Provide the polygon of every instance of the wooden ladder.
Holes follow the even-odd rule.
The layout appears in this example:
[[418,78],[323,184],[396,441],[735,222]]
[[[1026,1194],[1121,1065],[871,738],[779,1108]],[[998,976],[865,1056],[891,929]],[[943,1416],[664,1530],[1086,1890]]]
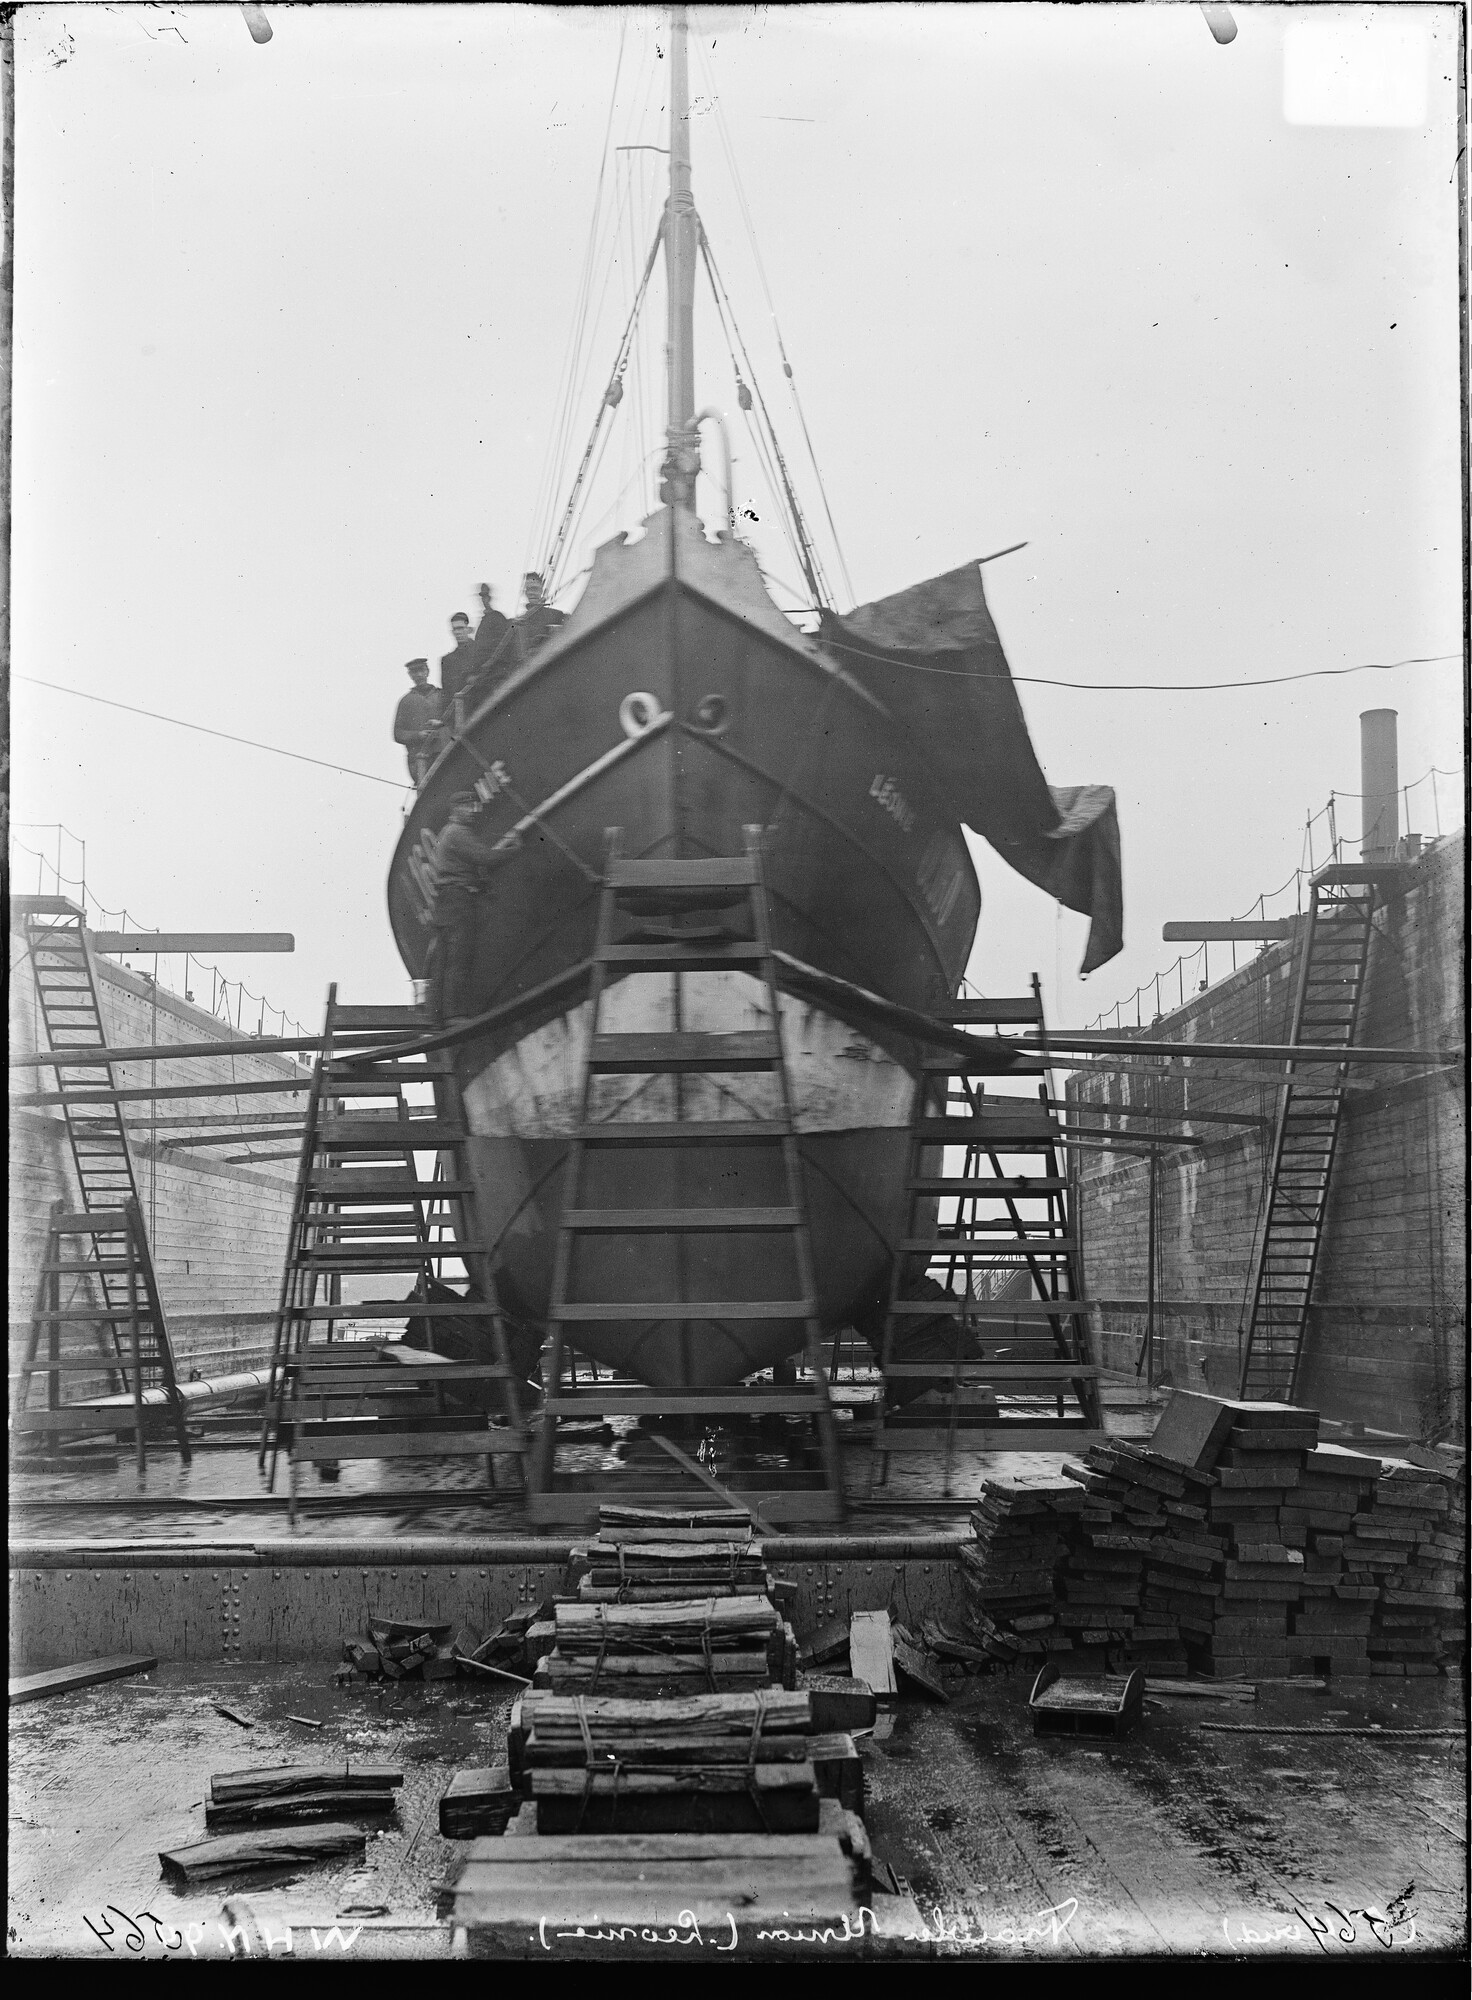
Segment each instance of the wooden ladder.
[[[1312,1067],[1301,1081],[1290,1061],[1280,1094],[1266,1176],[1264,1207],[1248,1287],[1238,1394],[1245,1399],[1292,1402],[1296,1392],[1343,1108],[1345,1068]],[[1404,880],[1405,864],[1331,864],[1311,878],[1312,899],[1303,928],[1289,1042],[1349,1048],[1353,1042],[1364,988],[1378,884]]]
[[[524,1453],[526,1440],[510,1346],[464,1148],[469,1130],[450,1058],[384,1046],[387,1035],[409,1044],[429,1024],[416,1007],[343,1005],[329,988],[322,1051],[314,1067],[274,1338],[259,1458],[272,1486],[282,1445],[289,1453],[289,1520],[296,1521],[300,1465],[363,1458],[481,1456],[487,1463],[487,1493],[496,1490],[495,1457]],[[333,1338],[335,1325],[376,1321],[426,1321],[432,1330],[428,1351],[396,1339]],[[415,1280],[408,1299],[343,1298],[343,1282],[396,1274]],[[434,1327],[448,1321],[462,1340],[468,1326],[490,1352],[452,1360],[435,1351]],[[499,1408],[499,1424],[482,1408],[445,1410],[445,1394],[477,1401],[486,1384]],[[442,1283],[446,1262],[462,1265],[470,1290],[462,1297]],[[431,1172],[421,1164],[426,1153],[437,1156]]]
[[[1070,1227],[1060,1131],[1050,1101],[1045,1021],[1037,976],[1031,994],[1022,998],[956,1001],[941,1017],[955,1025],[1032,1026],[1044,1040],[1043,1054],[1018,1058],[1004,1074],[1040,1076],[1038,1099],[985,1093],[984,1076],[997,1070],[981,1043],[975,1064],[956,1054],[925,1058],[917,1084],[909,1138],[903,1233],[896,1244],[881,1355],[883,1390],[875,1426],[871,1484],[884,1484],[891,1452],[942,1451],[947,1496],[958,1442],[985,1449],[1071,1450],[1103,1437],[1097,1368],[1086,1357],[1076,1238]],[[939,1408],[907,1414],[917,1384],[938,1398]],[[960,1174],[946,1172],[945,1151],[965,1148]],[[950,1349],[949,1354],[915,1354],[916,1345]]]
[[[146,1472],[146,1428],[151,1412],[172,1428],[184,1464],[191,1456],[183,1403],[178,1393],[171,1352],[139,1203],[130,1195],[119,1208],[70,1211],[65,1200],[53,1203],[26,1351],[16,1378],[11,1410],[13,1435],[56,1442],[59,1436],[133,1431],[139,1477]],[[110,1403],[86,1397],[69,1402],[63,1390],[66,1378],[77,1375],[107,1378]],[[46,1408],[29,1407],[32,1385],[39,1376],[46,1380]],[[105,1299],[103,1306],[76,1302],[80,1289],[90,1286]],[[90,1324],[95,1331],[91,1345],[71,1337]],[[70,1280],[65,1303],[62,1296],[63,1280]]]
[[[178,1394],[173,1350],[142,1214],[134,1163],[109,1053],[83,909],[64,896],[15,897],[31,957],[39,1011],[49,1051],[68,1054],[54,1072],[81,1202],[75,1211],[66,1200],[54,1206],[25,1363],[17,1379],[16,1420],[19,1430],[117,1429],[117,1409],[89,1417],[81,1401],[68,1405],[59,1388],[61,1372],[104,1369],[136,1398],[139,1423],[136,1433],[140,1473],[144,1465],[142,1411],[157,1410],[173,1431],[185,1462],[190,1456],[184,1405]],[[110,1358],[66,1352],[61,1329],[91,1322],[106,1328]],[[25,1410],[31,1377],[48,1374],[48,1407],[45,1413]],[[66,1304],[59,1297],[62,1277],[73,1279]],[[75,1239],[89,1247],[69,1256],[66,1245]],[[76,1294],[89,1290],[96,1304],[77,1303]],[[45,1332],[47,1362],[35,1362]]]
[[[603,1501],[662,1507],[681,1494],[633,1470],[558,1472],[559,1422],[630,1414],[646,1420],[653,1443],[670,1457],[673,1478],[694,1478],[728,1504],[771,1520],[838,1520],[842,1512],[841,1466],[824,1362],[803,1178],[783,1043],[758,828],[747,828],[744,856],[691,860],[622,858],[618,831],[611,832],[593,958],[588,1040],[578,1123],[570,1145],[542,1368],[545,1396],[542,1427],[531,1463],[529,1506],[534,1523],[588,1522]],[[565,1378],[582,1328],[649,1328],[676,1323],[689,1343],[698,1327],[789,1321],[805,1362],[801,1377],[779,1364],[770,1383],[656,1388],[632,1380],[582,1387]],[[689,1161],[680,1183],[687,1191],[696,1178],[694,1152],[738,1146],[769,1151],[782,1200],[774,1205],[714,1206],[692,1197],[675,1206],[592,1206],[587,1202],[590,1154],[600,1156],[596,1178],[604,1188],[636,1185],[643,1149],[670,1148]],[[700,1419],[713,1425],[734,1417],[806,1417],[815,1426],[822,1469],[732,1472],[724,1485],[678,1445],[659,1419]],[[777,1116],[686,1120],[681,1083],[674,1084],[676,1118],[649,1122],[595,1116],[600,1078],[714,1078],[731,1073],[776,1079]],[[735,1299],[690,1297],[685,1245],[696,1232],[785,1237],[791,1254],[771,1261],[794,1272],[785,1294]],[[683,1028],[683,974],[724,969],[746,970],[762,983],[769,1027],[749,1032],[696,1033]],[[609,1033],[603,1026],[605,997],[613,976],[663,971],[671,974],[675,1027],[666,1033]],[[646,1287],[665,1294],[617,1303],[588,1293],[579,1251],[592,1240],[625,1244],[630,1263],[645,1252]],[[686,921],[744,910],[744,929]],[[659,1238],[673,1246],[664,1259],[646,1254]],[[632,919],[633,935],[617,934]]]

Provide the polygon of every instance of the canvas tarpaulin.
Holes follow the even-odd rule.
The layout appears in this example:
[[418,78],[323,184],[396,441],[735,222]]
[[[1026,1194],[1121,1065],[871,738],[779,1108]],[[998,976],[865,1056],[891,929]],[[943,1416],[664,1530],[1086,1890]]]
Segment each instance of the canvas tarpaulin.
[[984,837],[1013,868],[1070,908],[1090,917],[1091,927],[1081,971],[1090,972],[1115,955],[1122,946],[1122,894],[1119,834],[1114,793],[1108,786],[1050,787],[1037,760],[1010,670],[986,603],[980,568],[975,562],[824,623],[822,643],[921,740],[939,785],[957,819]]

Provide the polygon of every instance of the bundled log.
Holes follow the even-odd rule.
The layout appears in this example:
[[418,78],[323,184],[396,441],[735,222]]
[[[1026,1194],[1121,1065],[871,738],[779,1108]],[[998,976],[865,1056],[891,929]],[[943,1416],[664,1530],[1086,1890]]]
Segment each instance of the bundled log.
[[393,1816],[399,1794],[391,1790],[327,1789],[220,1803],[205,1802],[205,1826],[210,1832],[253,1827],[284,1827],[317,1822],[364,1819],[383,1820]]
[[782,1625],[774,1608],[765,1598],[713,1597],[690,1598],[657,1605],[585,1605],[565,1602],[557,1605],[555,1617],[556,1642],[563,1655],[631,1650],[686,1649],[708,1641],[712,1648],[745,1642],[762,1646]]
[[248,1769],[215,1774],[210,1781],[210,1801],[216,1805],[289,1798],[326,1791],[380,1793],[402,1788],[403,1771],[389,1765],[345,1763],[341,1765],[298,1765]]
[[323,1860],[362,1856],[367,1836],[361,1828],[337,1822],[295,1829],[255,1830],[218,1836],[158,1854],[164,1876],[181,1887],[249,1871],[307,1867]]
[[771,1585],[760,1550],[755,1544],[730,1539],[650,1541],[612,1539],[607,1531],[588,1550],[589,1569],[577,1592],[580,1602],[665,1603],[704,1594],[765,1596]]
[[539,1833],[698,1832],[702,1831],[796,1833],[816,1831],[819,1818],[819,1794],[813,1764],[806,1762],[745,1765],[683,1766],[675,1768],[535,1769],[530,1776]]
[[619,1538],[666,1541],[697,1535],[708,1541],[728,1539],[744,1542],[752,1536],[752,1520],[742,1511],[720,1508],[684,1510],[668,1509],[650,1510],[604,1503],[599,1510],[599,1539]]

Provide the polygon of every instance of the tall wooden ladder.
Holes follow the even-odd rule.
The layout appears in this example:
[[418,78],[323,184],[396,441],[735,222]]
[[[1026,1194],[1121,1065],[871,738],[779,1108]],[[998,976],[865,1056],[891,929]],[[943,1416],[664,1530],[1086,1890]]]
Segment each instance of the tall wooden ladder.
[[[841,1468],[823,1351],[803,1178],[783,1040],[758,828],[747,828],[745,855],[704,859],[625,859],[617,830],[611,833],[598,917],[579,1120],[570,1145],[543,1360],[544,1414],[531,1466],[530,1514],[534,1522],[587,1522],[609,1500],[658,1507],[689,1496],[689,1478],[760,1520],[838,1520],[842,1514]],[[730,1471],[722,1483],[677,1442],[667,1419],[697,1419],[709,1426],[753,1417],[810,1420],[821,1465]],[[659,1388],[631,1379],[581,1388],[570,1377],[574,1346],[596,1327],[629,1338],[673,1324],[682,1332],[684,1385]],[[702,1384],[693,1357],[701,1330],[790,1321],[793,1350],[803,1349],[802,1371],[779,1362],[769,1382],[750,1379],[729,1388]],[[668,1455],[674,1489],[635,1467],[569,1472],[558,1468],[559,1422],[619,1415],[643,1418],[646,1442]],[[770,1296],[706,1297],[692,1290],[688,1244],[697,1235],[772,1239]],[[760,982],[768,1027],[746,1032],[696,1032],[684,1028],[684,974],[726,970],[746,971]],[[615,975],[670,973],[674,1028],[664,1033],[608,1033],[604,1006]],[[715,1204],[699,1199],[701,1149],[738,1147],[752,1160],[752,1178],[782,1198],[774,1203]],[[775,1116],[685,1118],[686,1088],[719,1093],[721,1075],[773,1078]],[[673,1077],[674,1119],[641,1121],[598,1112],[601,1079]],[[677,1206],[596,1206],[597,1190],[637,1192],[649,1149],[665,1149],[679,1164],[662,1184],[682,1194]],[[647,1294],[632,1301],[599,1298],[600,1273],[620,1268]]]
[[[1301,1075],[1290,1061],[1281,1090],[1267,1168],[1263,1209],[1248,1286],[1238,1395],[1245,1399],[1292,1402],[1296,1392],[1342,1114],[1346,1069],[1314,1065]],[[1378,887],[1405,879],[1405,864],[1383,863],[1331,864],[1311,878],[1312,897],[1303,928],[1289,1042],[1348,1048],[1353,1044],[1364,988]]]
[[[139,1470],[144,1468],[143,1413],[152,1410],[172,1430],[185,1463],[190,1455],[184,1405],[178,1393],[172,1345],[142,1215],[134,1163],[110,1059],[84,911],[67,897],[40,895],[14,898],[32,961],[39,1013],[50,1052],[67,1055],[54,1071],[80,1198],[75,1208],[65,1200],[53,1209],[25,1363],[17,1380],[16,1423],[19,1431],[84,1432],[130,1427],[115,1408],[87,1415],[82,1400],[69,1404],[59,1388],[64,1372],[99,1372],[99,1350],[78,1354],[65,1333],[91,1322],[104,1329],[103,1368],[136,1402]],[[32,1377],[38,1373],[48,1377],[47,1411],[26,1409]],[[71,1280],[65,1304],[60,1295],[61,1279]]]
[[[416,1007],[343,1005],[329,988],[322,1049],[313,1073],[274,1339],[259,1457],[272,1486],[282,1445],[289,1454],[289,1519],[296,1519],[300,1467],[308,1462],[331,1468],[344,1459],[473,1456],[486,1459],[487,1495],[496,1489],[495,1458],[519,1456],[527,1448],[516,1378],[465,1148],[468,1129],[452,1062],[444,1053],[399,1052],[386,1036],[409,1044],[430,1025]],[[427,1321],[431,1348],[333,1334],[343,1324]],[[434,1351],[434,1326],[447,1321],[487,1350],[472,1358],[448,1358]],[[409,1298],[344,1298],[343,1279],[359,1294],[363,1279],[395,1275],[414,1280]],[[463,1297],[444,1284],[445,1264],[459,1264],[470,1283]],[[463,1407],[446,1409],[446,1393]],[[500,1406],[494,1422],[486,1402]]]
[[[1076,1239],[1070,1226],[1062,1138],[1050,1099],[1045,1020],[1037,976],[1030,997],[956,1001],[942,1017],[957,1026],[1030,1026],[1044,1041],[1043,1054],[1018,1058],[1004,1074],[1040,1076],[1037,1098],[986,1092],[985,1077],[999,1068],[981,1040],[975,1062],[954,1054],[926,1058],[918,1078],[910,1131],[902,1233],[895,1247],[881,1357],[883,1388],[875,1429],[871,1481],[883,1485],[892,1452],[941,1452],[944,1492],[949,1496],[956,1449],[1072,1450],[1103,1437],[1097,1368],[1087,1357]],[[951,1349],[946,1355],[914,1355],[918,1323],[928,1323],[922,1344]],[[964,1148],[960,1174],[946,1172],[945,1153]],[[928,1409],[909,1412],[917,1383],[929,1397]]]

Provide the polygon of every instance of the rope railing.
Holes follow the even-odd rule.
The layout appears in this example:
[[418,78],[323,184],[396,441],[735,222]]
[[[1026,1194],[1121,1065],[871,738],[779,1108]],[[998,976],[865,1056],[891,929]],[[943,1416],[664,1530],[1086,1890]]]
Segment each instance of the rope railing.
[[[166,955],[184,960],[183,992],[175,996],[197,1005],[192,988],[190,966],[211,975],[211,996],[208,1011],[242,1034],[251,1032],[260,1037],[306,1036],[307,1031],[302,1024],[249,989],[243,981],[227,979],[219,968],[187,952]],[[90,930],[116,929],[125,933],[130,922],[142,932],[144,928],[126,908],[109,908],[88,889],[85,876],[85,844],[59,824],[54,830],[83,849],[83,874],[70,878],[43,853],[16,839],[11,843],[15,850],[38,860],[36,894],[47,894],[46,880],[48,873],[54,886],[50,892],[64,896],[74,891]],[[257,1016],[253,1030],[244,1030],[244,1018],[247,1007]],[[138,955],[150,955],[145,935],[140,937]],[[43,830],[35,823],[25,823],[26,830]]]
[[[1232,921],[1267,920],[1267,906],[1293,891],[1296,914],[1303,914],[1303,889],[1320,867],[1341,862],[1345,851],[1359,845],[1338,829],[1337,805],[1344,800],[1359,803],[1365,795],[1335,791],[1321,810],[1306,815],[1300,863],[1277,889],[1260,894],[1253,904]],[[1205,941],[1192,953],[1186,954],[1089,1022],[1086,1030],[1145,1025],[1144,1002],[1153,997],[1153,1020],[1162,1014],[1162,995],[1173,980],[1177,986],[1177,1006],[1184,1006],[1188,989],[1194,995],[1210,987],[1209,946]],[[1410,831],[1410,795],[1429,782],[1432,788],[1432,813],[1436,838],[1443,832],[1436,778],[1443,776],[1461,776],[1461,772],[1433,767],[1416,780],[1400,788],[1405,826]],[[1321,849],[1316,850],[1313,831],[1323,822],[1327,833]],[[1236,942],[1229,944],[1232,973],[1238,969]],[[1137,1019],[1132,1025],[1126,1018],[1132,1007]]]

